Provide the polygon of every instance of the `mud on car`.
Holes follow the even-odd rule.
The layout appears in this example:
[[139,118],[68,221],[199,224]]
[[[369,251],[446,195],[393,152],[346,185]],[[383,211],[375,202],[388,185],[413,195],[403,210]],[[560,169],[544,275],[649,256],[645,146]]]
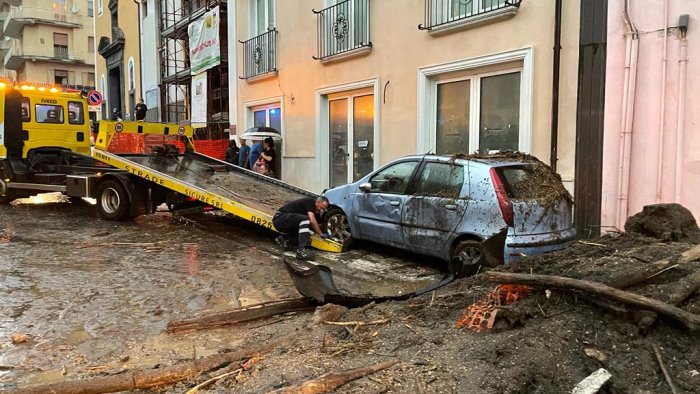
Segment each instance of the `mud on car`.
[[492,264],[485,242],[499,234],[506,235],[502,258],[507,264],[522,256],[538,254],[563,248],[576,235],[572,220],[572,198],[557,175],[547,166],[532,156],[518,153],[472,156],[463,155],[449,156],[430,155],[405,157],[394,161],[371,173],[354,183],[324,191],[331,204],[322,221],[322,227],[334,237],[348,244],[356,239],[367,240],[442,259],[449,262],[450,270],[464,275],[474,273],[484,264]]

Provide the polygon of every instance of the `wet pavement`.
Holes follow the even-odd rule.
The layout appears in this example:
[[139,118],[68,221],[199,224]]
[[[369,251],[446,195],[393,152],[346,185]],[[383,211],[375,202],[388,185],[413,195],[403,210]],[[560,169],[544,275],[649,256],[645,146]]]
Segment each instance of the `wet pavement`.
[[[260,322],[184,336],[166,335],[164,329],[169,321],[193,317],[206,312],[299,296],[282,264],[283,252],[273,243],[274,233],[229,216],[211,214],[185,219],[163,212],[120,223],[98,220],[94,205],[82,200],[69,200],[57,194],[48,194],[0,208],[0,389],[9,389],[28,384],[45,383],[99,373],[115,373],[130,368],[175,364],[179,361],[212,354],[233,346],[243,338],[243,333]],[[373,245],[358,245],[353,251],[337,255],[319,252],[317,260],[333,268],[338,287],[349,292],[382,295],[409,292],[436,281],[442,274],[419,258]],[[13,344],[12,335],[27,335],[26,342]]]

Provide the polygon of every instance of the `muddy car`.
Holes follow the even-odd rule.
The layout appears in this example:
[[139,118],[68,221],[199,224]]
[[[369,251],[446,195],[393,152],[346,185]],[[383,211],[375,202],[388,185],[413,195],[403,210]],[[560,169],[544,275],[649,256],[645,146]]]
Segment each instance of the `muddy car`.
[[486,260],[484,241],[500,233],[506,235],[503,259],[507,264],[522,256],[538,254],[563,248],[576,235],[572,220],[572,200],[558,176],[547,166],[532,156],[514,153],[489,156],[446,156],[430,155],[405,157],[394,161],[373,172],[354,183],[330,189],[324,192],[332,205],[323,217],[322,227],[334,237],[348,243],[355,239],[367,240],[446,260],[453,267],[475,272]]

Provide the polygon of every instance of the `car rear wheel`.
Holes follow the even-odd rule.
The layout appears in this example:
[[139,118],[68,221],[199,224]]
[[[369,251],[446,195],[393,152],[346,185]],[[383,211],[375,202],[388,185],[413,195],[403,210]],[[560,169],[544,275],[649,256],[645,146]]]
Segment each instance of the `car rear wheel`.
[[454,248],[452,252],[449,267],[450,272],[456,276],[461,277],[473,275],[477,273],[483,264],[484,258],[481,242],[473,240],[465,240],[459,242]]
[[324,216],[322,222],[322,230],[330,234],[335,239],[339,240],[345,245],[347,245],[353,241],[347,217],[341,209],[337,208],[330,208]]
[[129,196],[121,183],[115,180],[106,180],[99,185],[97,193],[97,204],[98,212],[101,218],[108,220],[122,221],[128,219],[130,216],[130,207]]

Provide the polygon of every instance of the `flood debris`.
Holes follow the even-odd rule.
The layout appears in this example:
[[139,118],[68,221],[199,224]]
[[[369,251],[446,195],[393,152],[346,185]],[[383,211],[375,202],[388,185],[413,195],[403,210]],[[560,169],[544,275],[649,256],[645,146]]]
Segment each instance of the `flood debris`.
[[575,386],[571,393],[574,394],[594,394],[599,392],[602,387],[612,376],[606,369],[600,368],[580,382]]
[[28,335],[24,334],[13,334],[11,338],[13,344],[20,344],[25,342],[29,339]]

